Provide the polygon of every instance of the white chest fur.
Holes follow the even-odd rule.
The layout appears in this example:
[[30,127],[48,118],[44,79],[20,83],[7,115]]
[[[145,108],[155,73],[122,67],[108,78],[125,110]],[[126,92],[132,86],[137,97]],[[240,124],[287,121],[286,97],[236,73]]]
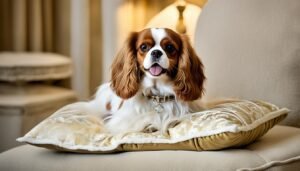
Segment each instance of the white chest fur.
[[[110,114],[110,119],[105,123],[107,128],[109,132],[114,133],[118,133],[136,131],[140,131],[149,126],[154,127],[159,130],[164,131],[169,123],[175,120],[179,119],[188,112],[189,108],[187,103],[178,101],[176,100],[164,102],[159,104],[162,109],[160,113],[156,111],[157,104],[154,103],[152,99],[147,98],[142,94],[151,93],[157,95],[175,95],[172,86],[171,82],[166,77],[158,79],[154,79],[146,77],[143,78],[140,89],[136,95],[129,99],[124,100],[120,98],[114,93],[109,84],[105,84],[99,88],[96,98],[90,102],[90,108],[95,109],[100,117],[104,117],[105,115]],[[105,107],[108,103],[112,105],[110,111],[106,110]],[[119,107],[122,102],[122,104],[120,108],[117,107]]]

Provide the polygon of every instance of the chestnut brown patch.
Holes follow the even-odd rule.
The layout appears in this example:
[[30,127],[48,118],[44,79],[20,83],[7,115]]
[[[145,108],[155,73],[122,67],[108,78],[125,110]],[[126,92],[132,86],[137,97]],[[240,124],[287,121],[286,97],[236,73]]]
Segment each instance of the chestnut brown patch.
[[110,111],[112,107],[110,102],[109,101],[106,105],[106,110],[109,111]]
[[112,88],[118,96],[124,99],[126,99],[130,98],[136,94],[139,88],[139,84],[141,76],[141,73],[138,67],[138,64],[136,58],[136,52],[135,45],[139,34],[136,32],[132,32],[129,36],[124,44],[124,45],[115,58],[112,64],[112,68],[111,85]]

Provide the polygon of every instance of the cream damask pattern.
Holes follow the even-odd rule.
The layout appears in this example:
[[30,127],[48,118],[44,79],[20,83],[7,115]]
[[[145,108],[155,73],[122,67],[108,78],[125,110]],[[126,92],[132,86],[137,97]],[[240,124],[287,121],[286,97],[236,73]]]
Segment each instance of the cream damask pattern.
[[[24,137],[18,138],[18,141],[54,149],[77,152],[93,152],[97,153],[119,151],[146,150],[180,149],[191,150],[206,150],[227,148],[233,146],[238,146],[250,143],[264,134],[269,129],[284,118],[287,114],[289,110],[285,108],[280,108],[272,104],[260,101],[237,100],[232,102],[219,105],[211,109],[187,115],[176,125],[168,129],[168,133],[162,134],[158,132],[150,133],[143,133],[139,132],[123,134],[113,135],[105,133],[102,120],[95,116],[71,111],[66,108],[58,111],[35,127],[28,133]],[[220,139],[223,143],[219,143]]]

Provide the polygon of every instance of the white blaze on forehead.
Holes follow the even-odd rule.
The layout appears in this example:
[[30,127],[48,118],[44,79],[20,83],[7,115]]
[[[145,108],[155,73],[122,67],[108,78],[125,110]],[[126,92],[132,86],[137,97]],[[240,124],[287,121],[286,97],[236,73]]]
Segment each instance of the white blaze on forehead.
[[156,45],[159,45],[162,39],[166,37],[167,35],[166,31],[164,30],[166,29],[160,28],[151,28],[151,33]]
[[[153,62],[151,54],[154,50],[158,50],[162,52],[162,55],[158,62],[157,60],[155,63],[159,64],[161,68],[167,69],[169,66],[169,60],[167,56],[167,55],[163,49],[160,45],[160,43],[166,36],[167,38],[167,32],[162,28],[151,28],[151,31],[152,37],[155,42],[155,44],[147,53],[143,63],[145,69],[149,69],[153,66]],[[154,68],[153,68],[151,69],[156,69]]]

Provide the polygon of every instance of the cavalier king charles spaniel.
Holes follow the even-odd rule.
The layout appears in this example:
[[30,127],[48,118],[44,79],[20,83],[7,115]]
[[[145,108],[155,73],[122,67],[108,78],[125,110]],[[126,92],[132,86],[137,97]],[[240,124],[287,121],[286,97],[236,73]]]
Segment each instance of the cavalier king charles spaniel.
[[198,100],[200,99],[203,93],[203,83],[205,79],[202,63],[190,44],[187,36],[179,34],[167,28],[151,28],[140,31],[131,33],[124,45],[113,61],[112,68],[111,82],[101,85],[96,94],[94,99],[88,102],[81,102],[71,105],[73,109],[75,108],[81,112],[97,115],[102,118],[108,132],[113,134],[142,131],[147,132],[160,131],[165,132],[170,125],[175,123],[189,113],[200,110],[201,106]]

